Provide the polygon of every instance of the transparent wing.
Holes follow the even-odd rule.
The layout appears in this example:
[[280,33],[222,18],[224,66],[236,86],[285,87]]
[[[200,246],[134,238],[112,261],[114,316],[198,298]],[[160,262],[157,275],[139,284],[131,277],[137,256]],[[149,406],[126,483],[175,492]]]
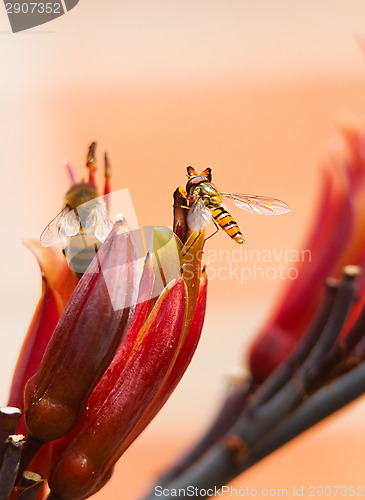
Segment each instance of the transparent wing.
[[104,242],[104,241],[113,227],[113,223],[109,218],[107,212],[106,204],[102,201],[98,200],[90,211],[90,212],[86,220],[84,230],[89,235],[94,235],[99,241]]
[[52,246],[68,236],[72,236],[78,233],[80,226],[80,222],[78,217],[75,212],[67,206],[60,211],[60,212],[46,227],[43,231],[40,237],[41,244],[46,247]]
[[212,214],[209,208],[204,205],[201,199],[197,199],[189,210],[187,216],[187,223],[191,231],[200,231],[208,226],[212,219]]
[[284,202],[278,199],[261,196],[242,194],[233,193],[221,192],[222,196],[233,200],[235,205],[239,208],[255,214],[268,215],[278,215],[286,213],[290,211],[289,206]]
[[61,229],[61,234],[65,235],[63,236],[65,237],[69,237],[74,236],[79,233],[80,227],[80,221],[78,216],[74,210],[71,210],[66,213],[64,217],[63,222]]

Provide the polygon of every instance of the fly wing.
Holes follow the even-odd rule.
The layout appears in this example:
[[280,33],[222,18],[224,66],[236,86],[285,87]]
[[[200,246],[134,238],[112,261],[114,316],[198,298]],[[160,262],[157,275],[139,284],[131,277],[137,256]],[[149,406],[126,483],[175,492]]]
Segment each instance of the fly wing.
[[196,231],[200,231],[204,229],[208,226],[212,219],[212,214],[210,209],[204,205],[201,199],[197,199],[189,210],[187,216],[187,223],[190,230],[194,232]]
[[111,230],[113,226],[112,221],[108,217],[106,205],[103,201],[98,200],[95,205],[90,212],[86,220],[84,231],[89,235],[94,235],[99,241],[104,242],[104,241]]
[[278,215],[286,213],[290,211],[289,206],[284,202],[278,199],[261,196],[243,194],[222,192],[221,194],[225,197],[233,200],[235,205],[239,208],[255,214],[266,215]]
[[80,228],[80,222],[78,217],[75,212],[66,205],[57,215],[46,227],[43,231],[40,237],[41,244],[45,247],[51,246],[59,242],[66,237],[71,236],[77,234]]

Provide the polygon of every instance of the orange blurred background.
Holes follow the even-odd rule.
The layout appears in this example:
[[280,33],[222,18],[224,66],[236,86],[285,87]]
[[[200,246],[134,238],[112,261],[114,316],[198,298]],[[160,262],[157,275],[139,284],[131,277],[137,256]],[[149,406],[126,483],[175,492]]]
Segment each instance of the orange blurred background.
[[[171,225],[172,191],[186,182],[186,166],[192,165],[199,171],[210,165],[216,185],[224,191],[253,193],[281,198],[291,206],[290,214],[273,219],[233,211],[244,232],[247,250],[291,251],[300,248],[313,217],[319,181],[319,167],[335,131],[333,118],[338,109],[351,109],[363,122],[365,115],[365,80],[364,57],[355,38],[364,34],[365,5],[357,1],[311,0],[300,4],[286,0],[273,2],[217,1],[100,2],[82,0],[70,13],[48,24],[23,33],[11,34],[4,8],[0,11],[1,109],[0,131],[3,214],[2,226],[2,323],[0,365],[0,400],[5,405],[15,359],[40,293],[41,282],[36,262],[21,244],[22,238],[37,238],[46,224],[60,209],[69,182],[63,164],[68,159],[82,176],[86,174],[84,165],[88,144],[96,139],[102,181],[102,154],[107,149],[113,169],[113,189],[129,188],[140,225]],[[156,475],[201,432],[209,422],[223,394],[225,372],[245,360],[244,353],[250,341],[271,310],[286,280],[273,279],[266,273],[263,279],[220,279],[212,277],[219,267],[227,268],[226,251],[231,256],[238,246],[223,233],[207,241],[207,253],[217,252],[219,263],[212,259],[208,309],[202,340],[188,373],[164,409],[121,460],[113,480],[97,495],[101,499],[131,498],[141,492]],[[236,480],[235,487],[287,488],[291,498],[293,485],[363,485],[364,421],[365,405],[362,399],[285,447]],[[238,261],[237,266],[252,269],[253,262]]]

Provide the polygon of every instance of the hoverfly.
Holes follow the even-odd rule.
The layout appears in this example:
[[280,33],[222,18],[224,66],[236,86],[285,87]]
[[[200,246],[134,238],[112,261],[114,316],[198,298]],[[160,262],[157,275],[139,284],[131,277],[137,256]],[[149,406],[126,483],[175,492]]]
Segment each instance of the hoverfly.
[[187,222],[188,226],[191,231],[200,231],[209,225],[212,219],[237,243],[242,244],[244,240],[240,227],[229,212],[222,206],[222,197],[233,200],[235,205],[239,208],[255,214],[268,215],[278,215],[286,213],[290,211],[288,205],[283,201],[273,198],[253,195],[223,192],[218,191],[216,187],[211,183],[212,177],[211,169],[207,168],[199,176],[196,172],[193,167],[187,167],[188,179],[186,188],[189,204],[189,210],[187,216]]
[[[73,184],[66,194],[64,200],[62,209],[50,223],[45,228],[40,236],[40,240],[43,246],[48,247],[58,243],[67,237],[68,243],[63,252],[67,259],[70,268],[78,274],[82,276],[95,254],[111,230],[113,225],[108,216],[106,204],[103,197],[99,197],[95,187],[93,175],[90,169],[90,178],[88,184],[84,181]],[[88,166],[95,162],[94,158],[95,142],[89,148],[87,164]],[[110,168],[106,159],[106,167]],[[89,182],[91,178],[94,182]]]

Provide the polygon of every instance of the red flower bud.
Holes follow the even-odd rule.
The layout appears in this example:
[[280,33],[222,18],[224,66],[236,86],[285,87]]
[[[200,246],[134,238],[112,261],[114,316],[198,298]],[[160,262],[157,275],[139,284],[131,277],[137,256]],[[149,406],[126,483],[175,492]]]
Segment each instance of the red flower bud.
[[38,371],[27,383],[25,393],[25,417],[27,426],[32,436],[41,441],[47,441],[57,439],[73,428],[85,410],[87,399],[111,360],[117,348],[129,318],[132,305],[135,301],[136,279],[137,272],[135,251],[130,234],[124,230],[124,224],[119,221],[101,247],[74,291],[56,328],[44,356]]
[[[205,273],[201,274],[201,252],[204,236],[195,234],[183,251],[182,259],[183,267],[182,276],[168,284],[155,304],[154,298],[155,286],[152,270],[153,261],[147,258],[141,283],[138,303],[130,326],[111,364],[89,398],[86,412],[76,427],[55,444],[53,459],[51,463],[49,483],[52,491],[50,497],[74,500],[85,498],[99,490],[109,480],[115,463],[133,441],[144,429],[170,396],[190,362],[199,340],[205,314],[207,281]],[[153,256],[156,272],[165,278],[175,272],[176,246],[173,240],[169,240],[167,231],[159,230],[155,236],[155,245],[159,250],[159,254]],[[166,238],[166,246],[161,244]]]
[[186,285],[181,277],[176,283],[167,287],[162,294],[137,337],[132,328],[125,337],[113,361],[89,399],[88,408],[79,424],[75,429],[56,444],[55,451],[55,460],[51,466],[50,487],[55,494],[65,499],[82,499],[94,493],[106,474],[125,450],[128,437],[138,423],[158,392],[169,371],[177,352],[184,329],[186,313]]

